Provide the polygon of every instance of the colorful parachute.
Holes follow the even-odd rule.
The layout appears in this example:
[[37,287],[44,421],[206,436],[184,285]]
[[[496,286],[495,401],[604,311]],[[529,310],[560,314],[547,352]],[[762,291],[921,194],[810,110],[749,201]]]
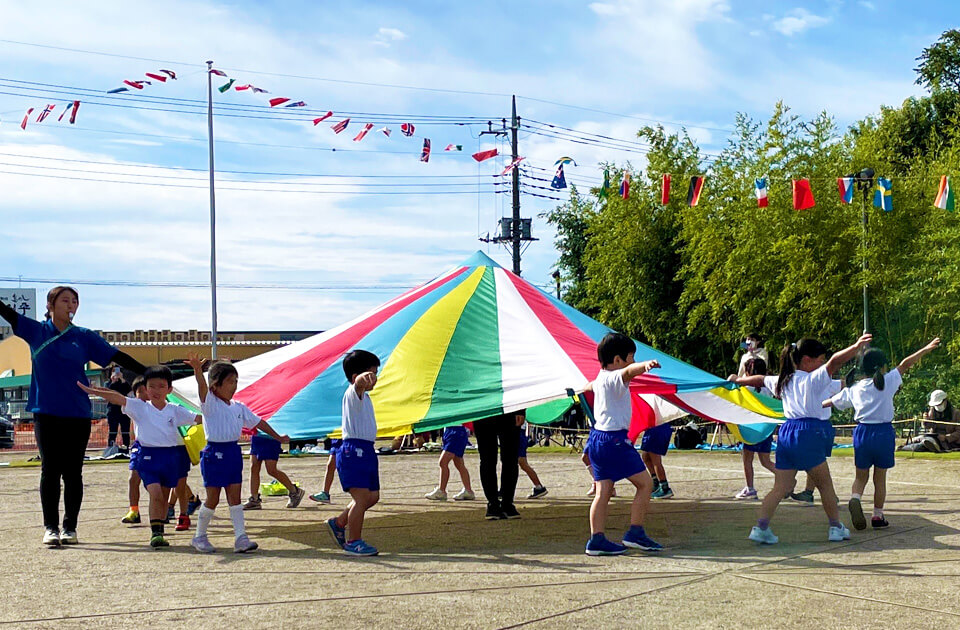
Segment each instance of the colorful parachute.
[[[307,339],[238,363],[239,383],[236,397],[277,429],[295,439],[323,438],[340,430],[342,396],[348,384],[342,369],[342,356],[356,347],[375,353],[382,361],[377,387],[371,392],[381,437],[433,429],[527,408],[529,416],[549,422],[572,404],[567,390],[582,392],[599,370],[596,343],[611,330],[506,270],[479,251],[461,265],[346,324]],[[640,343],[636,360],[658,359],[662,367],[635,380],[634,433],[677,416],[662,410],[645,395],[655,395],[682,409],[710,419],[727,422],[748,442],[760,441],[772,432],[780,415],[769,403],[723,380]],[[176,382],[177,390],[189,399],[196,400],[196,385],[190,377]]]

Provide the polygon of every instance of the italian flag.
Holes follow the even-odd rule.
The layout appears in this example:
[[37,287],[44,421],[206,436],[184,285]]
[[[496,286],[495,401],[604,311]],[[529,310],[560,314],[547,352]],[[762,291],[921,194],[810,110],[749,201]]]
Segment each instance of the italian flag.
[[935,202],[935,207],[952,211],[955,209],[955,203],[954,192],[950,186],[949,177],[947,176],[942,176],[940,182],[939,188]]

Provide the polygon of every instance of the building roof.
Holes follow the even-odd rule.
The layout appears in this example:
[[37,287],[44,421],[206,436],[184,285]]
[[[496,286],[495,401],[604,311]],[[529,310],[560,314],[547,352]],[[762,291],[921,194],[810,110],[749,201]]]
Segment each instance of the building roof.
[[[119,341],[113,342],[110,344],[119,347],[146,347],[169,346],[209,346],[211,342],[197,340],[195,341]],[[217,340],[217,346],[259,346],[268,345],[277,346],[288,345],[295,342],[288,340],[253,340],[231,341],[223,341]]]

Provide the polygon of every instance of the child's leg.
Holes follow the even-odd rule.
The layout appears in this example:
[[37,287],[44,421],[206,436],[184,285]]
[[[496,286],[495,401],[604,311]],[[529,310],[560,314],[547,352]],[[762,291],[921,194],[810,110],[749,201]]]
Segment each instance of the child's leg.
[[518,459],[519,466],[526,474],[533,484],[535,488],[540,488],[542,485],[536,471],[530,466],[526,457],[522,457]]
[[748,488],[754,488],[754,469],[753,462],[755,453],[744,448],[741,453],[746,486]]
[[605,532],[605,526],[608,510],[608,503],[613,493],[614,483],[612,480],[603,480],[595,483],[598,488],[590,508],[590,519],[591,535]]
[[336,472],[336,458],[334,454],[331,454],[328,459],[323,484],[323,491],[329,494],[330,490],[331,490]]
[[656,473],[654,466],[653,458],[653,454],[649,452],[641,450],[640,452],[641,458],[647,471],[653,479],[659,480]]
[[206,489],[206,497],[198,512],[198,519],[196,535],[197,538],[205,538],[207,534],[207,530],[214,514],[220,498],[221,488],[208,486]]
[[179,478],[175,491],[178,500],[180,513],[181,516],[188,514],[188,500],[191,495],[187,483],[187,477]]
[[839,523],[839,514],[838,501],[827,462],[825,461],[820,464],[808,472],[808,485],[811,479],[815,486],[819,490],[822,505],[831,525]]
[[163,527],[167,512],[167,497],[169,492],[168,488],[163,487],[158,483],[152,483],[146,487],[149,497],[149,506],[148,510],[152,536],[163,536]]
[[379,491],[373,491],[362,488],[350,488],[352,500],[347,507],[337,518],[337,524],[341,527],[346,527],[348,534],[348,543],[362,538],[362,529],[365,512],[379,501]]
[[654,470],[657,478],[663,485],[667,485],[667,477],[662,462],[662,456],[655,453],[650,453],[650,460],[653,465],[652,471]]
[[598,483],[592,480],[592,470],[588,453],[584,451],[581,456],[581,460],[591,477],[591,487],[588,492],[588,496],[595,496],[598,485]]
[[855,479],[852,486],[852,495],[858,498],[862,496],[869,478],[870,469],[863,469],[857,468],[855,472]]
[[447,451],[442,451],[441,455],[438,462],[438,465],[440,469],[439,487],[441,491],[446,492],[447,485],[449,480],[449,463],[455,456],[451,453]]
[[761,466],[762,466],[772,473],[775,473],[775,466],[771,458],[770,453],[757,453]]
[[141,481],[139,474],[136,470],[131,470],[130,473],[128,483],[128,495],[130,510],[139,511],[140,489],[139,490]]
[[631,506],[631,515],[630,526],[642,526],[644,519],[649,507],[653,483],[650,475],[647,471],[643,471],[628,478],[631,483],[635,486],[636,490],[635,496]]
[[279,481],[285,486],[290,493],[296,493],[296,487],[286,474],[277,468],[278,460],[265,460],[265,464],[267,472],[270,476]]
[[472,493],[470,475],[462,457],[453,456],[452,461],[455,467],[459,472],[462,484],[465,490]]
[[873,477],[874,487],[874,498],[875,516],[878,509],[881,513],[884,506],[886,493],[886,481],[887,469],[874,467],[874,473]]
[[260,493],[260,479],[261,461],[254,455],[250,455],[250,462],[251,469],[250,474],[250,497],[259,497]]
[[231,522],[233,527],[235,539],[239,539],[246,536],[243,508],[241,504],[242,483],[235,483],[226,487],[226,494]]
[[779,503],[791,492],[795,485],[797,470],[781,470],[777,469],[775,472],[775,484],[773,489],[764,497],[759,513],[758,523],[762,529],[766,528],[773,516]]

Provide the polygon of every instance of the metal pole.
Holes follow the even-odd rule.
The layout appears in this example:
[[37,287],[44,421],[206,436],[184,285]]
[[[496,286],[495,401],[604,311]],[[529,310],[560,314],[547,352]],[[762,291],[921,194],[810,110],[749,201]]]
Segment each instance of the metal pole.
[[865,188],[861,199],[862,215],[863,243],[863,247],[862,268],[864,277],[863,280],[863,334],[869,333],[869,316],[868,295],[867,272],[868,268],[867,255],[868,218],[866,200],[868,192]]
[[[512,170],[512,232],[513,254],[513,272],[519,276],[521,272],[520,265],[521,228],[520,223],[520,210],[519,169],[515,166]],[[518,133],[519,121],[516,108],[516,97],[512,96],[512,105],[511,134],[512,156],[513,163],[518,159]]]
[[212,98],[212,67],[213,61],[207,61],[208,69],[208,110],[207,114],[208,124],[209,170],[209,198],[210,220],[210,275],[211,297],[211,359],[217,359],[217,293],[216,270],[216,231],[215,198],[214,157],[213,117]]

